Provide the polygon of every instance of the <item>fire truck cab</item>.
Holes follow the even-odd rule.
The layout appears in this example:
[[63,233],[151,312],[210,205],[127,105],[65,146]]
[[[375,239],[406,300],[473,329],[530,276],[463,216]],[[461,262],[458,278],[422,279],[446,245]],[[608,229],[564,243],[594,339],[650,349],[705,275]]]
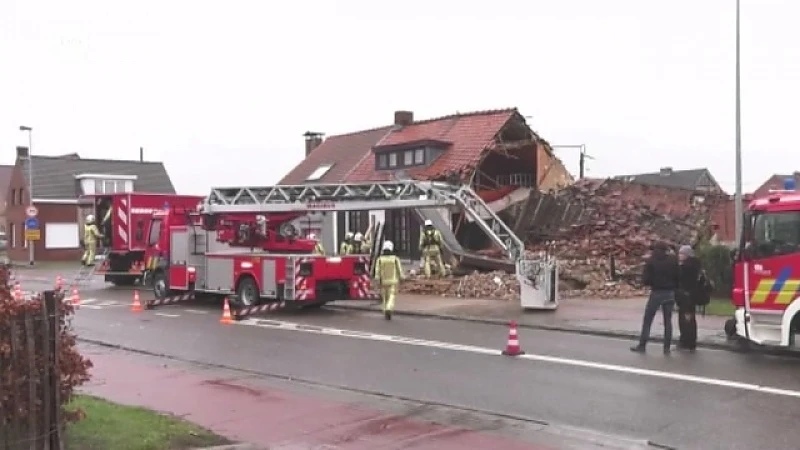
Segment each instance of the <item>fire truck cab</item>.
[[736,309],[733,319],[726,324],[726,333],[730,336],[734,335],[759,345],[789,348],[797,347],[796,337],[800,330],[800,193],[795,190],[793,180],[787,180],[786,190],[772,192],[765,197],[752,200],[745,215],[743,234],[734,263],[732,301]]

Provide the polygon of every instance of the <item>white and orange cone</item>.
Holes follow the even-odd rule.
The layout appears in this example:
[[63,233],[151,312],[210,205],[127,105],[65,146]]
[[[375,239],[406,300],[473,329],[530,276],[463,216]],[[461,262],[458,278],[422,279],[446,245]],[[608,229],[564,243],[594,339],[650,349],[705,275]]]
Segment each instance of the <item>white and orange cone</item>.
[[133,297],[133,301],[131,307],[131,311],[134,312],[142,312],[143,308],[140,299],[139,291],[138,290],[134,290]]
[[513,356],[524,355],[525,353],[521,348],[518,333],[518,329],[517,324],[514,320],[509,323],[509,333],[508,340],[506,348],[501,354],[508,356]]
[[233,319],[231,313],[229,302],[227,296],[224,300],[223,311],[222,318],[221,316],[220,323],[223,324],[231,324],[233,323]]

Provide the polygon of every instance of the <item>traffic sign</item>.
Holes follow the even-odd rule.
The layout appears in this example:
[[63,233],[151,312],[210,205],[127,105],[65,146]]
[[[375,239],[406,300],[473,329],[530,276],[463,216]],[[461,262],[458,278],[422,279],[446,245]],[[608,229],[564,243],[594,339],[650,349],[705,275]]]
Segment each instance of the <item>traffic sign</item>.
[[25,221],[25,228],[31,230],[40,228],[40,224],[38,218],[34,217],[28,217]]
[[41,234],[40,229],[26,229],[25,232],[25,239],[28,241],[36,241],[40,240],[41,236]]
[[38,209],[34,206],[28,206],[26,209],[26,215],[29,217],[34,217],[38,215]]

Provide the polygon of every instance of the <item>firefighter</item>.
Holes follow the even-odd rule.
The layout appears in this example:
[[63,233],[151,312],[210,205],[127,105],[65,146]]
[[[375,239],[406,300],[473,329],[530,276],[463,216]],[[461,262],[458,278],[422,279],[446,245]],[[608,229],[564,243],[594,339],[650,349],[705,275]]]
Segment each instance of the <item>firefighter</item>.
[[442,237],[440,231],[434,228],[431,220],[425,220],[424,224],[424,228],[420,238],[419,248],[422,253],[422,264],[425,277],[431,277],[431,263],[435,264],[436,273],[441,276],[445,274],[445,268],[442,257]]
[[339,254],[342,255],[346,255],[351,254],[353,249],[352,246],[353,233],[348,231],[345,235],[344,239],[340,245]]
[[364,250],[364,246],[363,237],[362,233],[358,232],[353,236],[352,253],[355,254],[359,254],[366,253]]
[[82,264],[88,266],[93,266],[95,263],[95,259],[98,239],[103,238],[103,235],[99,232],[97,227],[94,222],[94,216],[90,214],[86,217],[84,231],[84,237],[85,251],[81,260]]
[[387,240],[383,243],[381,256],[377,260],[374,267],[374,278],[380,287],[380,291],[382,302],[382,310],[386,320],[390,320],[394,309],[395,297],[398,283],[404,280],[402,265],[399,258],[394,253],[394,246],[392,242]]
[[315,234],[311,233],[313,234],[309,234],[309,239],[315,241],[315,246],[313,252],[316,254],[321,255],[325,255],[325,251],[323,246],[322,244]]

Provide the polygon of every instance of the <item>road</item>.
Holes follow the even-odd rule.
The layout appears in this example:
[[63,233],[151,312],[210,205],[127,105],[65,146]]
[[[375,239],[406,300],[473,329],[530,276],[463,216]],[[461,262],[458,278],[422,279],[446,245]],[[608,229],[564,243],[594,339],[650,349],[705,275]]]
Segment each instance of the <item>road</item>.
[[219,324],[220,306],[205,303],[173,305],[136,314],[129,311],[130,291],[98,291],[85,293],[85,302],[73,322],[81,338],[177,358],[361,392],[370,392],[411,400],[564,425],[635,439],[645,439],[668,448],[693,449],[797,449],[800,431],[794,426],[800,412],[800,359],[702,349],[694,354],[674,353],[666,358],[655,343],[646,356],[628,352],[629,342],[611,338],[523,329],[519,331],[525,356],[513,358],[499,356],[508,335],[504,327],[456,321],[398,317],[389,323],[371,313],[324,310],[280,313],[228,325]]

